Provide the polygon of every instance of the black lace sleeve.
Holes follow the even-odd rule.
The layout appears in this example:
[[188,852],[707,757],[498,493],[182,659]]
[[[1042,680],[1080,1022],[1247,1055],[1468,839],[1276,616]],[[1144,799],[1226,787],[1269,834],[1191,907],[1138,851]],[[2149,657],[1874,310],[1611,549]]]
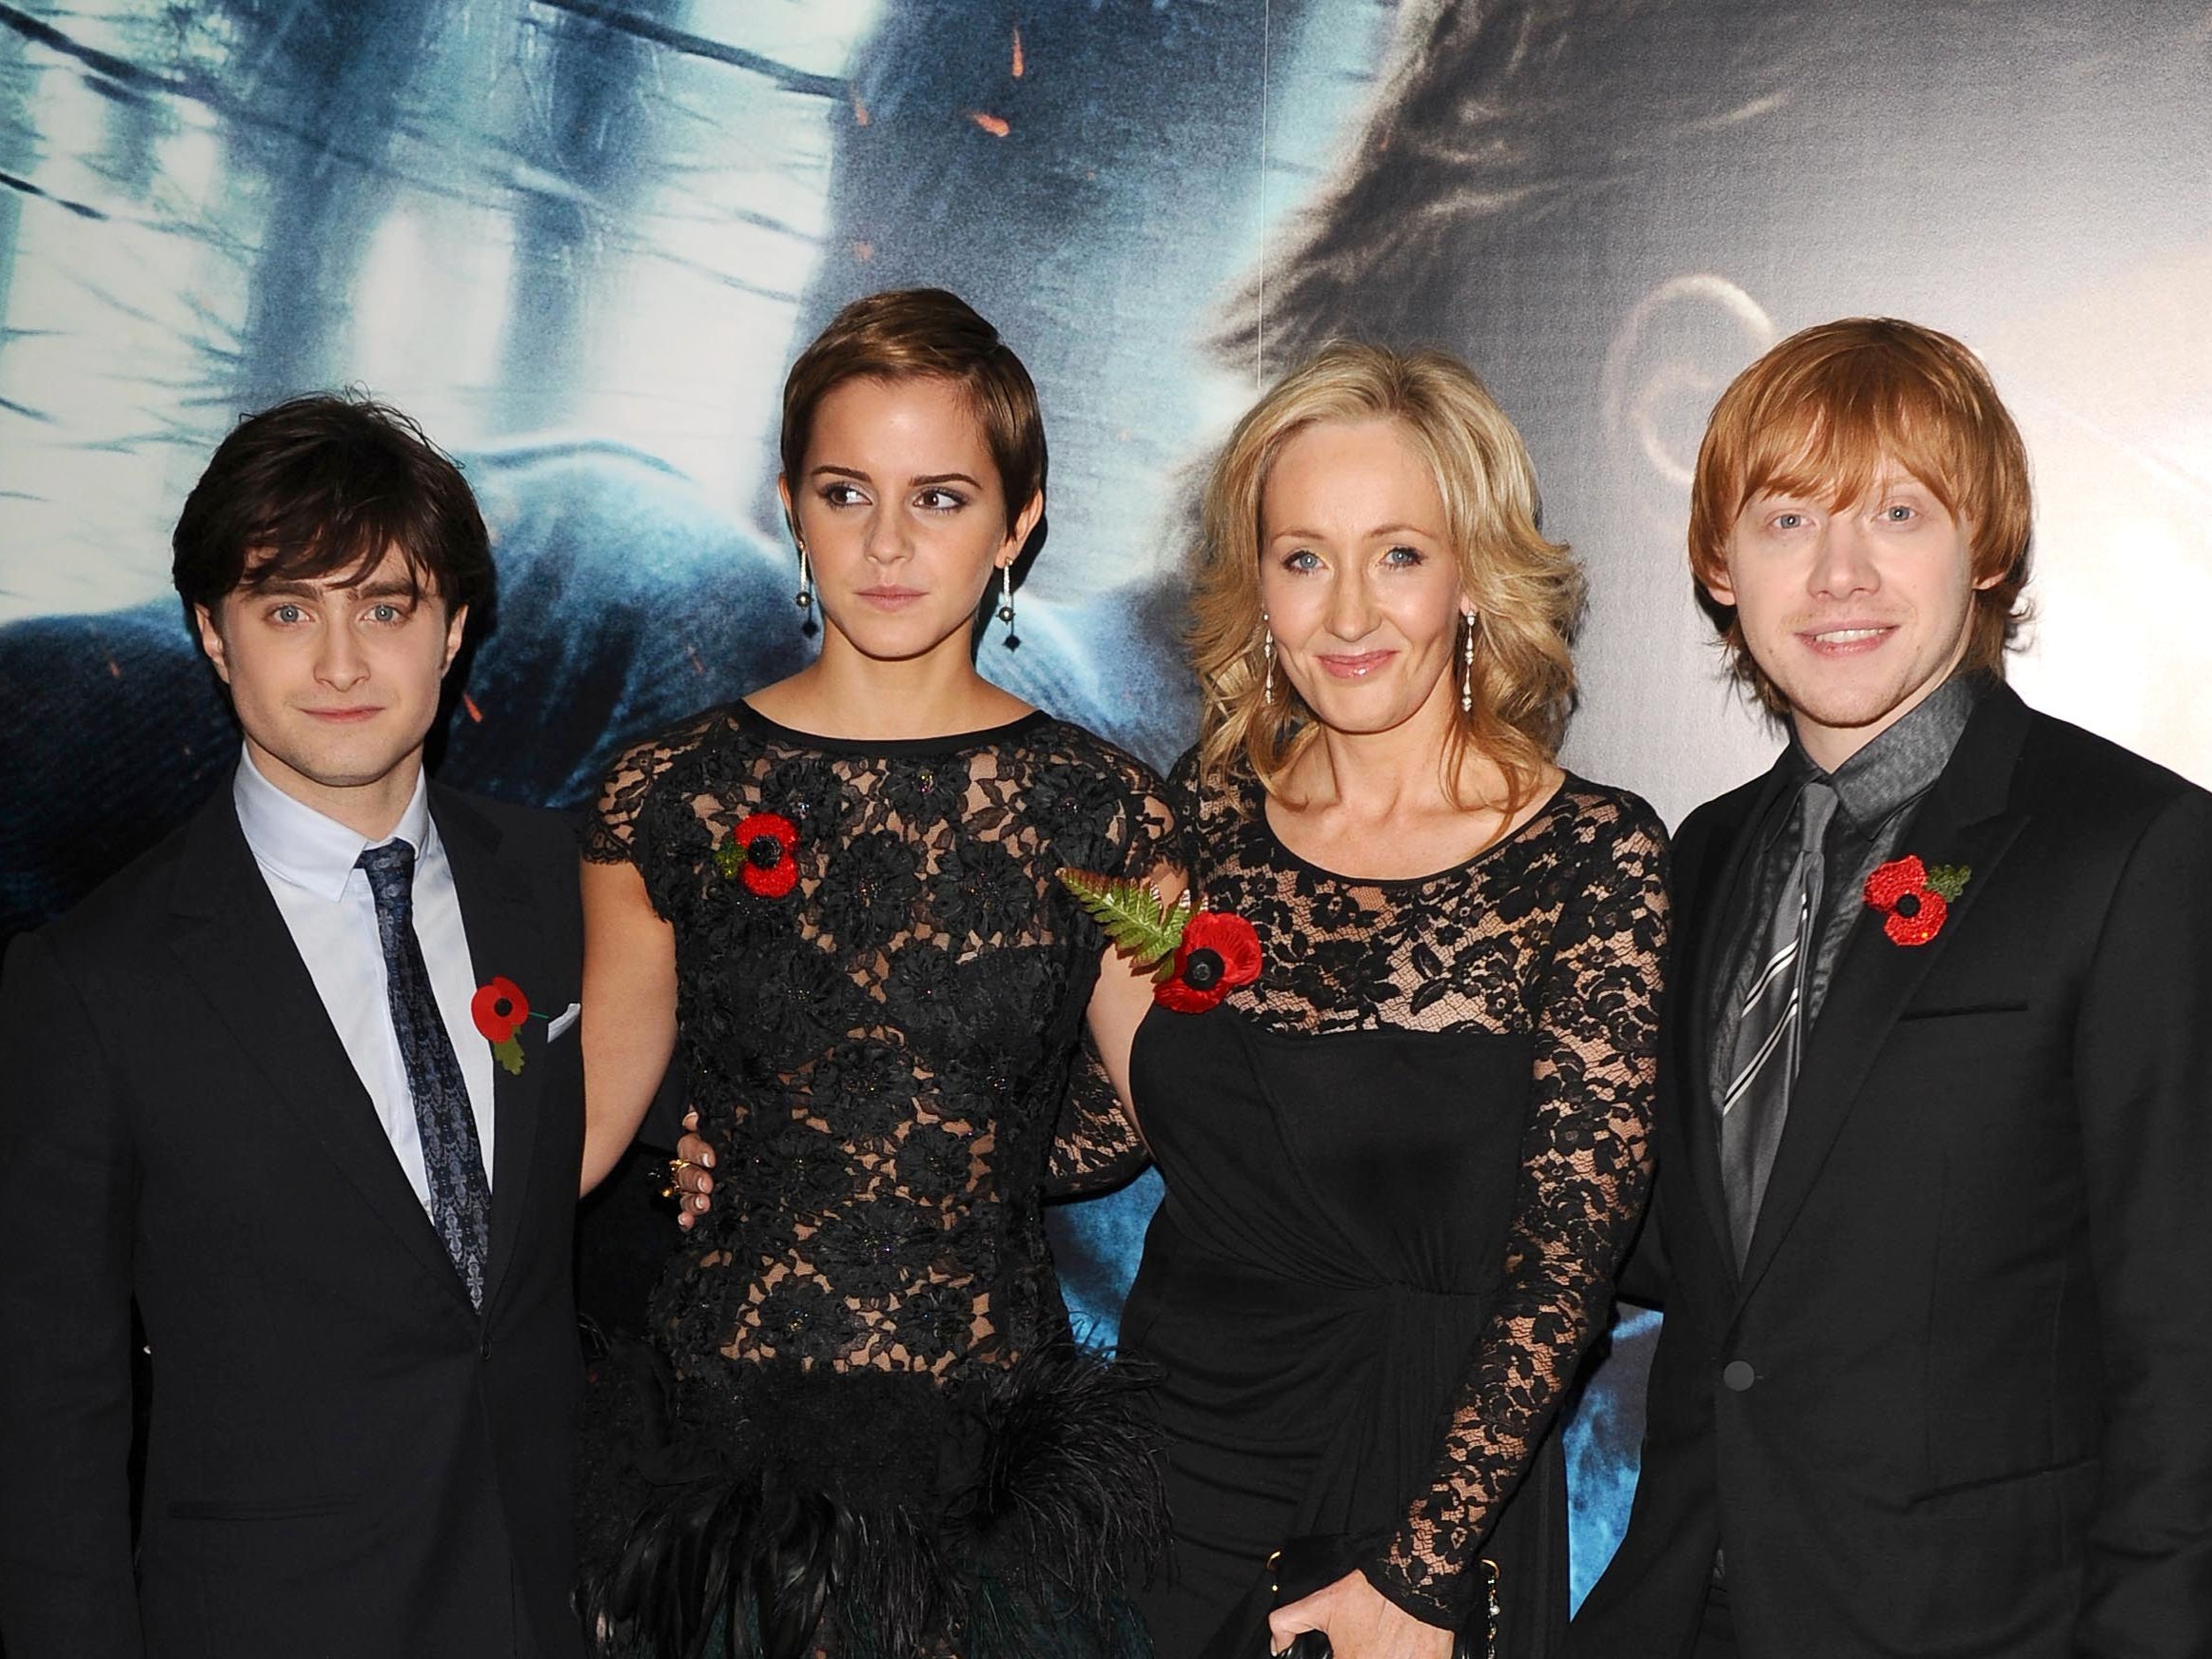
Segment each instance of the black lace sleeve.
[[588,863],[632,863],[643,870],[649,858],[641,821],[655,782],[697,737],[695,720],[681,732],[663,733],[631,746],[620,754],[607,772],[584,827],[583,856]]
[[[1149,1162],[1149,1154],[1111,1082],[1087,1029],[1071,1071],[1068,1100],[1057,1130],[1047,1179],[1047,1192],[1053,1198],[1078,1197],[1110,1190],[1133,1179]],[[1181,871],[1182,833],[1172,788],[1163,788],[1148,771],[1133,772],[1126,816],[1126,833],[1114,874],[1135,878],[1152,878],[1165,867]]]
[[1165,797],[1174,821],[1174,831],[1168,853],[1171,862],[1185,872],[1192,888],[1204,889],[1201,792],[1199,773],[1199,751],[1194,746],[1180,756],[1165,781]]
[[1068,1100],[1057,1130],[1046,1183],[1047,1196],[1056,1199],[1084,1197],[1109,1191],[1134,1179],[1149,1162],[1149,1154],[1116,1092],[1087,1030],[1071,1072]]
[[1616,808],[1582,821],[1579,887],[1567,899],[1542,987],[1531,1109],[1502,1291],[1458,1396],[1432,1479],[1365,1576],[1396,1605],[1433,1625],[1458,1628],[1481,1588],[1478,1551],[1500,1504],[1517,1486],[1608,1305],[1611,1275],[1641,1212],[1649,1183],[1658,986],[1667,925],[1663,828],[1640,802],[1618,796]]
[[1165,869],[1183,871],[1181,819],[1172,787],[1165,784],[1148,769],[1132,759],[1125,761],[1129,770],[1129,791],[1125,820],[1125,837],[1115,873],[1126,877],[1151,878]]

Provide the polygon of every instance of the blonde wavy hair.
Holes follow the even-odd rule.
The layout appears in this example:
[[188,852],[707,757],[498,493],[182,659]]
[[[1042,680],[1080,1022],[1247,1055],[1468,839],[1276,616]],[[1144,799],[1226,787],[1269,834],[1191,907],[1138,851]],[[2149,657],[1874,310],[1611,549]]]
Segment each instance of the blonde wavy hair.
[[1504,809],[1510,816],[1534,797],[1560,743],[1576,692],[1570,642],[1582,612],[1585,582],[1568,546],[1543,537],[1534,469],[1518,432],[1472,371],[1448,355],[1337,342],[1279,381],[1240,421],[1214,466],[1204,493],[1193,578],[1189,645],[1203,701],[1198,753],[1202,776],[1219,784],[1240,754],[1270,791],[1319,733],[1319,722],[1282,675],[1271,699],[1265,690],[1264,625],[1260,592],[1261,507],[1267,478],[1283,446],[1302,430],[1321,421],[1394,420],[1427,461],[1438,486],[1463,591],[1476,609],[1473,709],[1456,718],[1442,758],[1444,787],[1458,806],[1464,758],[1470,746],[1504,774]]

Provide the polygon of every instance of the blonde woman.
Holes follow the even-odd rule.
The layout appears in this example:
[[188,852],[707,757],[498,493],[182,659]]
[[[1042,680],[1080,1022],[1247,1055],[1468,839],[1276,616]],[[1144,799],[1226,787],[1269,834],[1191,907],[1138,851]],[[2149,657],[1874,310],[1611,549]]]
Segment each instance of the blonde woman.
[[1660,824],[1639,799],[1563,773],[1553,759],[1574,690],[1568,638],[1582,597],[1576,565],[1537,531],[1535,477],[1518,435],[1475,377],[1450,358],[1339,344],[1283,380],[1243,420],[1215,469],[1206,498],[1192,646],[1204,698],[1202,734],[1169,787],[1185,819],[1188,872],[1205,910],[1251,924],[1259,956],[1212,980],[1223,996],[1156,1003],[1132,1042],[1129,1096],[1166,1186],[1123,1324],[1125,1353],[1162,1369],[1176,1570],[1140,1599],[1162,1655],[1247,1658],[1323,1634],[1340,1659],[1546,1653],[1562,1634],[1567,1608],[1565,1486],[1555,1416],[1610,1299],[1610,1277],[1647,1193],[1657,981],[1666,922]]

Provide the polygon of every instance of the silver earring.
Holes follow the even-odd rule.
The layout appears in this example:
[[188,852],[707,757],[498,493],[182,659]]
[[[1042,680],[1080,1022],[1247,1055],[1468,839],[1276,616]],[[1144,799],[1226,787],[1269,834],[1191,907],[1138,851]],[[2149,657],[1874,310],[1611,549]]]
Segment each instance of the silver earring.
[[811,611],[813,603],[813,586],[807,550],[803,541],[798,541],[796,545],[800,568],[800,584],[793,602],[802,613]]
[[1264,675],[1263,686],[1263,701],[1271,703],[1273,699],[1273,679],[1275,646],[1267,614],[1263,610]]
[[1002,589],[1001,603],[995,614],[997,618],[1008,627],[1004,642],[1006,649],[1014,650],[1019,648],[1020,640],[1011,628],[1015,617],[1011,585],[1011,565],[1002,566]]
[[1463,613],[1464,630],[1462,654],[1462,679],[1459,701],[1463,715],[1471,713],[1473,706],[1472,673],[1475,650],[1475,618],[1473,613]]

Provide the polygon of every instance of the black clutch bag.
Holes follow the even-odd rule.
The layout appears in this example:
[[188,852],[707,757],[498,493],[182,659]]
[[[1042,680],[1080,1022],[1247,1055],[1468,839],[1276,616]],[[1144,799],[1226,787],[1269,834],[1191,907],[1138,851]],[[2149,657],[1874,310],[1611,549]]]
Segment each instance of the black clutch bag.
[[[1372,1556],[1380,1542],[1371,1537],[1318,1533],[1290,1539],[1268,1558],[1268,1577],[1273,1609],[1298,1602],[1358,1570],[1360,1562]],[[1500,1612],[1498,1571],[1495,1563],[1485,1557],[1478,1566],[1483,1576],[1482,1604],[1453,1641],[1452,1659],[1497,1659],[1497,1638]],[[1283,1652],[1291,1659],[1332,1659],[1332,1646],[1324,1633],[1311,1630],[1299,1633]]]

